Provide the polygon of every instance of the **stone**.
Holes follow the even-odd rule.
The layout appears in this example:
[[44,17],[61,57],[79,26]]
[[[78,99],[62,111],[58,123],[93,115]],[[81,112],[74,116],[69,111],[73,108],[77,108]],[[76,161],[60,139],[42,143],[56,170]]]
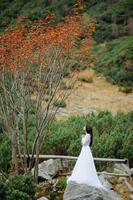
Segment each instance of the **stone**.
[[36,199],[39,200],[49,200],[45,197],[40,197],[42,198]]
[[90,186],[78,184],[74,182],[69,182],[66,188],[64,195],[63,200],[123,200],[122,198],[113,191],[100,189]]
[[126,177],[119,177],[117,182],[119,183],[123,183],[128,180],[127,179]]
[[122,163],[122,164],[115,163],[114,166],[114,172],[118,173],[117,172],[124,174],[127,173],[125,174],[131,175],[131,171],[127,165]]
[[97,113],[97,111],[95,109],[91,108],[78,108],[77,110],[80,114],[87,115],[91,115],[93,113]]
[[113,170],[114,173],[119,174],[123,174],[123,171],[121,169],[115,168]]
[[104,174],[100,174],[102,175],[99,175],[99,179],[103,186],[108,189],[112,189],[113,188],[111,183],[109,182]]
[[[66,161],[62,161],[59,159],[50,159],[48,160],[43,162],[39,164],[38,169],[38,177],[39,177],[45,180],[49,180],[49,182],[52,182],[52,178],[61,170],[63,170],[63,168],[67,167],[67,163]],[[33,168],[32,171],[32,175],[34,171],[34,170]]]
[[133,168],[131,168],[130,170],[132,177],[133,175]]

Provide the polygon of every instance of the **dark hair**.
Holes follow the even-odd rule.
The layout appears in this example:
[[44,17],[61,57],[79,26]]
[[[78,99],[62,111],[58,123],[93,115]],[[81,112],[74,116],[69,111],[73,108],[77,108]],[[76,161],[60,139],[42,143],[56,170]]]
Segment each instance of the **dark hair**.
[[85,127],[87,128],[85,129],[87,134],[90,134],[91,136],[90,147],[92,145],[93,141],[93,134],[92,127],[88,122]]

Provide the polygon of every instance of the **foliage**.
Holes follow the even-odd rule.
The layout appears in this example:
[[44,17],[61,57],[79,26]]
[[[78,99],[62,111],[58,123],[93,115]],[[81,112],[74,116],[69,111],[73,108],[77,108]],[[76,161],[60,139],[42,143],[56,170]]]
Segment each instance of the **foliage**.
[[92,83],[93,82],[93,78],[92,77],[88,77],[82,76],[78,78],[78,80],[84,82],[88,83]]
[[10,143],[7,137],[8,136],[4,136],[6,135],[0,133],[0,159],[1,157],[0,162],[0,170],[5,171],[7,172],[9,168],[11,159],[11,150]]
[[71,13],[71,9],[70,8],[74,5],[75,1],[76,0],[64,0],[56,1],[58,0],[53,1],[43,0],[29,0],[31,1],[23,0],[1,0],[0,9],[2,11],[0,14],[0,26],[1,28],[6,27],[13,24],[16,24],[17,18],[22,15],[27,17],[32,20],[38,19],[42,19],[48,15],[50,13],[52,13],[56,15],[56,19],[57,21],[61,20],[61,18]]
[[[13,169],[18,170],[17,154],[21,155],[22,154],[27,155],[32,145],[32,158],[30,161],[30,168],[32,168],[34,159],[33,155],[38,151],[39,153],[40,144],[42,135],[46,133],[46,128],[51,124],[58,107],[66,107],[64,100],[67,96],[63,90],[60,90],[60,83],[63,76],[65,62],[73,54],[72,50],[77,47],[77,39],[82,35],[87,36],[87,40],[90,38],[94,29],[95,23],[87,24],[87,28],[85,32],[82,16],[78,15],[67,17],[56,26],[51,25],[55,20],[55,16],[49,15],[44,20],[36,21],[27,27],[22,24],[26,18],[21,16],[19,17],[20,23],[14,28],[10,28],[0,35],[0,42],[1,46],[0,48],[1,80],[1,84],[0,88],[2,92],[0,99],[1,103],[0,105],[1,109],[0,110],[4,125],[5,125],[6,133],[11,141],[12,155],[12,161]],[[31,142],[28,132],[29,126],[28,128],[29,114],[34,113],[35,130],[34,141]],[[82,53],[89,52],[83,39],[81,42]],[[57,108],[52,111],[50,118],[49,115],[50,109],[54,103]],[[38,158],[36,156],[35,166],[37,170],[37,167]],[[25,167],[26,169],[26,156],[24,158]],[[36,100],[33,104],[32,98]]]
[[0,171],[7,172],[9,169],[11,157],[11,146],[10,142],[8,138],[4,133],[4,129],[3,131],[4,128],[3,123],[4,122],[0,121]]
[[[77,11],[82,12],[83,8],[80,1],[78,0],[59,0],[61,1],[55,0],[54,1],[48,0],[28,0],[30,1],[24,0],[1,0],[0,9],[2,11],[0,14],[0,29],[3,30],[8,27],[14,26],[17,24],[19,17],[20,16],[24,16],[29,19],[32,23],[34,20],[43,19],[48,15],[50,14],[54,14],[56,17],[56,22],[57,22],[61,21],[64,17],[70,15],[74,15]],[[25,24],[28,25],[27,21],[25,21]]]
[[83,117],[72,117],[68,119],[68,120],[64,122],[60,121],[61,122],[55,122],[49,130],[50,132],[41,151],[47,154],[58,154],[71,155],[75,156],[79,154],[81,146],[80,142],[81,136],[83,133],[83,128],[87,120],[93,125],[94,138],[94,142],[92,146],[92,149],[94,157],[101,157],[124,158],[129,158],[131,164],[133,167],[133,153],[132,149],[133,135],[133,111],[127,114],[119,113],[115,116],[113,116],[108,112],[101,112],[97,115],[92,114],[91,116]]
[[1,174],[0,177],[0,194],[1,200],[4,200],[6,195],[6,192],[7,188],[5,182],[5,176],[4,178]]
[[[82,30],[82,26],[81,16],[77,16],[71,17],[66,18],[64,22],[59,22],[61,23],[57,26],[53,27],[47,25],[52,21],[50,20],[54,20],[54,16],[48,16],[48,18],[44,20],[40,21],[37,21],[36,24],[32,25],[27,28],[21,24],[16,27],[17,28],[12,29],[8,29],[4,32],[5,33],[0,35],[1,44],[0,53],[0,60],[1,60],[0,64],[1,64],[3,68],[5,66],[11,69],[15,68],[20,69],[21,69],[29,64],[33,66],[31,67],[34,69],[38,63],[42,63],[43,61],[44,67],[48,67],[47,58],[44,52],[47,52],[47,57],[49,51],[49,57],[52,53],[53,48],[60,49],[60,53],[59,56],[61,56],[65,55],[65,56],[69,55],[70,49],[74,48],[76,44],[75,44],[77,39],[80,35]],[[21,17],[21,21],[22,21],[26,18]],[[90,32],[94,31],[92,30],[90,29]]]
[[60,89],[67,90],[74,88],[73,87],[73,85],[64,81],[62,81],[60,87],[62,88]]
[[133,2],[129,0],[123,0],[113,1],[95,0],[97,1],[93,1],[93,3],[89,2],[87,13],[96,18],[97,20],[96,30],[95,31],[93,35],[95,40],[99,43],[106,41],[112,40],[112,39],[127,35],[131,35],[132,30],[130,22],[130,18],[132,18],[133,16]]
[[65,189],[67,185],[67,181],[65,176],[63,176],[59,178],[57,183],[56,186],[59,190],[64,190]]
[[133,67],[132,69],[133,61],[132,53],[133,49],[133,40],[132,36],[133,32],[132,24],[133,10],[133,1],[127,0],[110,1],[110,0],[106,1],[102,0],[96,0],[94,1],[90,1],[86,3],[87,7],[87,13],[96,18],[96,25],[95,32],[93,32],[93,37],[98,44],[93,48],[95,56],[94,61],[95,59],[95,64],[94,69],[98,72],[104,74],[107,79],[114,84],[118,84],[121,88],[120,90],[126,93],[132,91],[133,79]]
[[23,175],[10,175],[8,179],[2,176],[0,176],[0,192],[2,199],[3,200],[33,200],[35,199],[34,195],[35,197],[36,188],[32,180],[32,178],[30,174],[27,174]]
[[91,50],[96,53],[96,59],[95,63],[94,68],[97,72],[102,73],[105,75],[108,80],[114,84],[125,87],[126,89],[125,91],[132,87],[133,85],[133,53],[132,55],[133,47],[133,38],[131,35],[130,37],[126,37],[119,39],[114,40],[111,42],[101,45],[93,46],[95,47]]
[[64,100],[60,100],[56,99],[58,100],[55,99],[55,101],[53,103],[54,106],[58,107],[62,107],[62,108],[66,107],[66,104]]
[[133,90],[133,88],[131,87],[127,87],[129,86],[125,87],[120,87],[119,90],[120,91],[127,94],[132,92]]

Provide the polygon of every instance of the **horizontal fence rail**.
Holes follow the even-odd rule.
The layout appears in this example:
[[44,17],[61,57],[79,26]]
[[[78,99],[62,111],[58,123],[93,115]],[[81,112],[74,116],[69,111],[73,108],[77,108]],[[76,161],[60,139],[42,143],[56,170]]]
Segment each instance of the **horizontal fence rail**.
[[[78,157],[74,156],[70,156],[58,155],[39,155],[39,159],[64,159],[73,160],[77,160]],[[124,158],[126,159],[122,159],[108,158],[98,158],[94,157],[94,161],[97,161],[110,162],[123,163],[128,165],[128,159]],[[29,154],[29,158],[30,157],[33,155]],[[34,155],[34,159],[36,156],[37,155]],[[24,155],[21,156],[24,157]]]
[[[129,177],[130,175],[125,173],[121,174],[114,173],[102,172],[97,172],[98,175],[103,175],[107,176],[105,175],[110,176],[123,177]],[[72,172],[68,172],[68,173],[59,174],[59,176],[67,176],[71,175]]]
[[[94,161],[108,162],[119,163],[123,164],[124,165],[125,171],[129,171],[127,170],[126,169],[129,169],[129,163],[128,159],[125,158],[125,159],[108,158],[98,158],[94,157]],[[39,155],[39,159],[41,160],[54,159],[62,159],[73,160],[77,160],[78,157],[74,156],[70,156],[58,155]],[[114,173],[102,172],[98,172],[98,175],[105,174],[103,175],[113,176],[128,177],[132,175],[127,172],[124,173],[122,174]],[[27,157],[28,159],[28,156],[21,155],[22,158]],[[29,158],[33,157],[31,156],[33,155],[29,154]],[[72,173],[67,173],[64,175],[69,175]],[[34,155],[34,158],[36,158],[36,155]]]

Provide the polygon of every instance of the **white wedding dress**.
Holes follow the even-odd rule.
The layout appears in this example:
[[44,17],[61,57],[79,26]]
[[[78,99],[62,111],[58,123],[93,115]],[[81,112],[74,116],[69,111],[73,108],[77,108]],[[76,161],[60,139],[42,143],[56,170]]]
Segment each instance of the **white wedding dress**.
[[95,166],[93,157],[91,151],[90,147],[89,146],[91,137],[90,134],[86,134],[82,139],[82,147],[81,151],[74,168],[72,172],[72,175],[68,178],[67,183],[71,181],[73,181],[80,184],[84,184],[95,187],[100,188],[101,188],[105,189],[103,185],[101,183],[98,177]]

